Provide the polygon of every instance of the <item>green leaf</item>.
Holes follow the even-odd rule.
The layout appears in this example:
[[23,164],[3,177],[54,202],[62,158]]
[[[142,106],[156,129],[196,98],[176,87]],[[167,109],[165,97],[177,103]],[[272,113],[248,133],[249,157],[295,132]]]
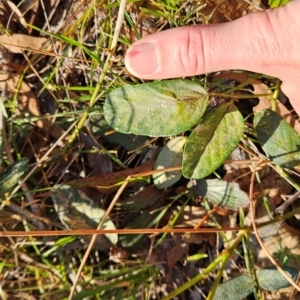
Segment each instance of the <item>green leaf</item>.
[[[182,163],[183,149],[184,144],[186,140],[185,137],[180,136],[170,140],[163,148],[159,154],[156,161],[154,166],[154,170],[157,170],[166,168],[177,167],[181,167]],[[175,183],[181,178],[182,174],[181,170],[176,171],[160,173],[153,174],[154,185],[155,184],[157,188],[162,189],[166,188],[173,185]]]
[[0,176],[0,197],[3,197],[4,194],[8,192],[16,185],[23,175],[27,170],[28,166],[28,160],[24,158],[23,158],[8,167]]
[[219,167],[235,148],[241,139],[243,132],[243,126],[244,122],[241,114],[233,104],[229,103],[225,103],[220,105],[205,115],[198,126],[193,131],[186,142],[184,150],[182,172],[185,178],[201,179],[209,175]]
[[[269,291],[276,290],[287,287],[292,286],[274,266],[269,266],[271,267],[266,267],[262,269],[258,272],[257,277],[259,284],[262,288]],[[282,267],[283,270],[295,281],[297,278],[299,272],[297,269],[290,267]]]
[[260,143],[267,156],[276,164],[284,168],[292,168],[300,164],[300,135],[279,115],[275,112],[269,109],[265,109],[256,113],[253,121],[257,136]]
[[199,122],[207,107],[208,96],[205,90],[199,84],[189,80],[180,80],[175,80],[163,81],[131,86],[124,86],[113,91],[108,95],[104,104],[104,112],[105,118],[108,124],[118,131],[125,133],[133,133],[138,135],[163,136],[178,134],[188,130]]
[[245,192],[241,190],[238,184],[234,182],[229,182],[217,179],[210,179],[206,180],[195,180],[191,182],[190,186],[195,194],[199,196],[206,196],[209,202],[219,206],[234,210],[238,210],[240,207],[244,207],[248,206],[250,201],[248,196]]
[[[54,203],[54,207],[62,223],[67,229],[76,230],[83,229],[81,230],[95,229],[97,228],[105,213],[105,211],[96,204],[82,192],[68,185],[55,185],[50,193]],[[111,244],[116,244],[118,241],[118,234],[106,234],[104,235],[98,235],[95,244],[96,247],[101,250],[106,250],[110,248]],[[116,228],[112,221],[108,218],[107,218],[102,228],[105,229],[116,229]],[[90,236],[81,236],[82,240],[87,244],[90,240]]]
[[217,287],[216,292],[213,299],[216,300],[242,300],[255,291],[255,286],[253,281],[251,277],[245,275],[241,275],[225,282],[221,284]]
[[59,34],[52,33],[48,31],[44,31],[39,28],[34,26],[30,24],[27,25],[39,32],[43,33],[44,35],[48,35],[53,37],[57,39],[65,42],[70,45],[76,46],[76,47],[81,49],[86,52],[86,54],[92,58],[93,60],[99,64],[101,64],[102,63],[98,56],[96,55],[92,52],[86,47],[82,44],[76,40],[72,38]]
[[270,7],[270,8],[274,8],[285,5],[286,4],[292,0],[269,0],[268,3]]

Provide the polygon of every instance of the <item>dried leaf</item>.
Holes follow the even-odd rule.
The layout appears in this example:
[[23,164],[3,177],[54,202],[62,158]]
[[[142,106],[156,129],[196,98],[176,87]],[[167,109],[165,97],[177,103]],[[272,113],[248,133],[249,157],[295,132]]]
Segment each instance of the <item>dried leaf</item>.
[[24,50],[40,50],[47,41],[47,38],[41,37],[35,37],[27,35],[21,34],[13,34],[10,36],[3,34],[4,35],[0,35],[0,44],[1,44],[12,53],[23,53]]
[[7,1],[9,0],[5,1],[5,2],[10,9],[14,13],[10,15],[10,18],[15,19],[16,23],[18,24],[22,24],[24,28],[27,28],[27,24],[24,18],[23,14],[19,9],[19,7],[15,5],[12,1]]
[[178,235],[173,235],[175,242],[175,246],[168,250],[167,253],[167,262],[169,269],[169,276],[171,273],[171,271],[177,262],[186,254],[188,250],[188,246],[187,244],[182,242],[181,237]]
[[[67,183],[78,188],[83,187],[91,187],[96,188],[102,193],[110,193],[115,191],[119,189],[128,176],[133,176],[139,174],[146,173],[153,170],[154,161],[144,165],[143,165],[130,169],[122,171],[99,175],[73,181]],[[133,177],[131,181],[128,182],[127,187],[133,186],[137,182],[141,181],[146,182],[147,176],[141,177]]]

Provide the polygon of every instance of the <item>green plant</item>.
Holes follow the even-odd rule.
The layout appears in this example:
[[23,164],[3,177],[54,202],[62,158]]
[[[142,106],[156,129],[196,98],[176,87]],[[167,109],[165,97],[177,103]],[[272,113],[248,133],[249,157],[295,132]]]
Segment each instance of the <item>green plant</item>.
[[[7,76],[1,79],[1,117],[0,234],[1,238],[0,253],[1,299],[27,298],[44,299],[133,299],[170,298],[187,299],[195,285],[198,290],[205,286],[204,294],[211,298],[226,294],[231,287],[239,299],[253,292],[258,300],[262,289],[272,284],[275,289],[289,285],[277,270],[271,270],[275,282],[265,281],[269,274],[262,276],[256,270],[249,237],[254,228],[245,226],[243,216],[253,199],[236,183],[220,179],[228,156],[236,146],[247,149],[251,166],[255,171],[265,164],[269,164],[295,187],[300,189],[284,168],[292,168],[299,160],[298,146],[299,137],[280,116],[269,110],[256,112],[254,118],[249,110],[241,108],[241,102],[258,97],[269,99],[274,110],[280,84],[266,76],[239,71],[220,74],[210,74],[184,80],[172,80],[142,84],[124,70],[124,54],[131,43],[150,32],[183,25],[225,21],[234,17],[212,1],[184,1],[180,0],[128,1],[73,1],[37,1],[32,5],[22,1],[15,7],[16,1],[3,1],[0,6],[3,23],[0,28],[17,50],[17,56],[3,63],[9,70]],[[232,228],[215,213],[221,208],[229,209],[232,215],[239,209],[239,224]],[[228,283],[225,268],[237,256],[244,277],[237,276]],[[296,209],[279,218],[272,215],[268,225],[281,221],[297,213]],[[267,92],[254,92],[254,85],[268,83]],[[26,42],[30,37],[40,41],[41,48],[28,43],[18,44],[21,40]],[[190,232],[197,241],[182,242],[181,237]],[[285,261],[291,257],[285,252],[274,256]],[[221,249],[213,242],[216,234],[224,245]],[[295,269],[283,269],[295,279]],[[183,276],[174,280],[171,270]],[[113,232],[95,231],[102,226]],[[155,163],[146,162],[156,156]],[[200,259],[191,262],[186,257]],[[238,232],[229,237],[230,230]],[[254,141],[259,148],[251,147]],[[232,7],[235,15],[238,7]]]
[[[208,106],[210,93],[197,83],[189,80],[170,80],[133,86],[125,86],[113,91],[107,96],[104,106],[104,113],[107,123],[115,129],[124,133],[134,133],[139,135],[160,136],[184,134],[189,133],[188,138],[178,137],[173,139],[174,143],[169,142],[158,157],[156,164],[156,169],[181,167],[183,176],[193,182],[190,186],[195,194],[206,198],[216,206],[236,210],[249,204],[249,197],[242,192],[237,184],[224,182],[218,179],[203,179],[213,173],[226,159],[242,139],[244,128],[244,120],[241,113],[234,105],[234,100],[237,96],[229,92],[221,93],[225,99],[216,105]],[[222,272],[229,257],[236,247],[242,237],[247,237],[247,231],[241,231],[231,246],[202,273],[167,296],[164,300],[170,299],[203,278],[221,263],[216,280],[207,299],[238,299],[242,299],[253,292],[260,293],[259,289],[275,290],[291,285],[281,273],[273,268],[262,269],[258,274],[253,273],[254,279],[247,276],[240,276],[222,284],[218,285]],[[300,164],[300,135],[277,113],[269,109],[264,109],[254,114],[252,135],[268,157],[269,162],[281,168],[292,168]],[[172,185],[180,179],[178,171],[172,171],[154,175],[154,182],[158,188],[165,188]],[[284,267],[284,271],[289,273],[293,280],[297,279],[298,270],[292,268]],[[231,297],[234,289],[235,298]]]
[[[185,142],[182,161],[182,174],[189,179],[200,179],[208,176],[221,165],[242,139],[244,127],[244,121],[242,115],[234,104],[235,95],[223,93],[226,99],[214,107],[208,107],[208,99],[210,95],[200,84],[189,80],[168,80],[164,81],[132,86],[124,86],[112,92],[107,96],[104,106],[104,113],[107,123],[116,130],[127,134],[132,133],[140,135],[157,136],[162,136],[179,134],[192,130]],[[300,161],[300,152],[298,148],[300,136],[282,117],[272,110],[265,109],[255,114],[253,124],[257,141],[273,163],[283,168],[292,168],[298,165]]]

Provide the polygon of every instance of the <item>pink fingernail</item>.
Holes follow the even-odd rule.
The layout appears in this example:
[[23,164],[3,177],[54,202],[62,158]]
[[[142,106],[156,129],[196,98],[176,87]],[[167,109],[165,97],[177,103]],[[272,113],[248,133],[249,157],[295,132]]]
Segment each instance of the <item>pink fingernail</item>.
[[149,75],[155,72],[158,68],[158,62],[156,50],[154,44],[149,42],[144,42],[146,43],[141,43],[133,44],[129,49],[126,54],[125,63],[127,68],[133,75],[138,76],[142,76]]

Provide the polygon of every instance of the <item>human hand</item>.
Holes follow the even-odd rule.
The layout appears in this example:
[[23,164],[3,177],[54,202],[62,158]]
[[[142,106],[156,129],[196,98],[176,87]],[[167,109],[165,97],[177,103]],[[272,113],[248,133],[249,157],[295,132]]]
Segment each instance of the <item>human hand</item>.
[[177,28],[164,31],[148,36],[132,45],[128,50],[125,57],[125,64],[130,73],[137,77],[145,79],[158,79],[190,76],[229,69],[239,69],[262,73],[282,79],[282,90],[289,98],[296,112],[300,115],[300,0],[295,0],[282,7],[250,14],[232,22],[212,25],[200,25]]

